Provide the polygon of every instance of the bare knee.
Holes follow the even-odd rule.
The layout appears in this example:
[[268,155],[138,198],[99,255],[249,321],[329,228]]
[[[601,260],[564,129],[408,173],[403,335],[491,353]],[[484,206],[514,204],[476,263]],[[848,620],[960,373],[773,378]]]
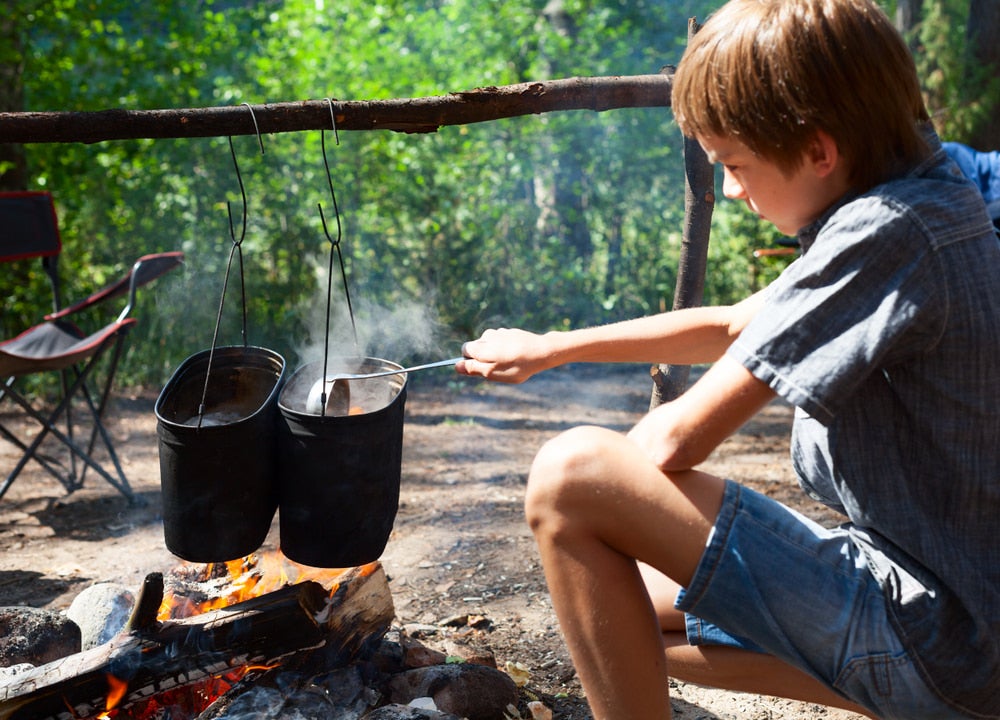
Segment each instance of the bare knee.
[[577,513],[587,504],[595,501],[595,488],[603,474],[605,454],[602,449],[607,443],[607,436],[617,434],[602,428],[586,426],[572,429],[561,434],[544,444],[534,459],[529,475],[525,501],[525,513],[530,526],[537,532],[544,525],[560,519],[564,520]]

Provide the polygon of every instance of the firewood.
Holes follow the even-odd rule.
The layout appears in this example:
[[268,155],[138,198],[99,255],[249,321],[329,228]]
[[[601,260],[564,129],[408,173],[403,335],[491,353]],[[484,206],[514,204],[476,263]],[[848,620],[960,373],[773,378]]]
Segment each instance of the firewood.
[[148,574],[140,590],[132,612],[123,631],[127,633],[144,630],[152,627],[155,623],[159,607],[162,602],[164,593],[163,574],[158,572]]
[[31,720],[89,718],[107,709],[111,678],[128,684],[117,707],[124,708],[168,690],[199,682],[206,678],[250,665],[275,666],[299,651],[322,649],[329,661],[347,663],[366,643],[384,636],[395,613],[385,574],[380,565],[375,563],[345,573],[332,593],[317,582],[301,582],[235,605],[189,618],[149,624],[121,635],[107,644],[42,665],[16,676],[0,688],[0,720]]

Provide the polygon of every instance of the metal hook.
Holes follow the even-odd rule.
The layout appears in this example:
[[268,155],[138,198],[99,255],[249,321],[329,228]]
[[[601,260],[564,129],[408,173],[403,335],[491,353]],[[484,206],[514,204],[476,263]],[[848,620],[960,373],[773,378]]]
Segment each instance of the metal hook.
[[242,223],[240,237],[237,239],[232,216],[231,203],[227,201],[227,212],[232,243],[223,283],[211,347],[209,352],[205,377],[201,398],[198,408],[198,419],[197,428],[201,430],[204,414],[208,387],[215,355],[228,286],[234,258],[238,259],[239,265],[241,298],[242,304],[242,331],[243,345],[247,346],[247,307],[242,248],[242,243],[245,237],[248,217],[246,192],[231,135],[227,137],[242,200]]
[[229,136],[228,141],[241,195],[242,203],[242,227],[239,240],[236,239],[236,235],[233,224],[231,208],[231,203],[227,201],[227,211],[229,218],[230,234],[235,245],[239,246],[245,237],[247,221],[247,203],[245,189],[239,165],[231,136]]
[[[325,130],[321,130],[321,145],[325,170],[327,175],[328,185],[334,208],[337,226],[337,239],[332,238],[329,232],[321,203],[317,203],[324,233],[331,246],[329,256],[326,313],[326,331],[324,341],[323,375],[324,379],[327,374],[329,347],[329,332],[331,312],[332,281],[333,273],[334,250],[338,256],[343,285],[352,327],[356,355],[360,355],[356,325],[341,248],[342,230],[341,220],[325,144]],[[331,119],[337,144],[339,145],[339,139],[332,102],[328,97]],[[321,396],[321,415],[325,416],[327,396],[325,382]]]
[[[321,130],[321,146],[328,185],[334,207],[337,224],[337,238],[335,242],[331,237],[323,213],[321,204],[318,204],[321,220],[324,232],[329,242],[339,248],[340,242],[342,238],[342,229],[340,215],[332,180],[332,176],[327,155],[325,141],[325,130]],[[339,137],[337,133],[335,118],[331,101],[328,98],[327,101],[330,105],[331,118],[335,135],[336,142],[339,146]]]
[[328,104],[330,112],[331,122],[335,135],[335,142],[339,147],[339,133],[337,127],[333,106],[332,99],[328,98],[324,98]]
[[252,107],[249,103],[245,102],[241,104],[246,106],[250,112],[262,156],[264,153],[264,148],[261,134],[254,111]]
[[[334,205],[335,215],[337,222],[337,238],[335,242],[330,236],[323,213],[321,204],[318,204],[321,220],[324,232],[328,240],[334,245],[339,247],[342,236],[342,230],[339,211],[332,181],[332,177],[326,151],[325,138],[325,130],[321,130],[321,145],[325,170],[327,175],[328,185]],[[339,136],[331,98],[326,98],[330,112],[331,122],[335,135],[335,142],[339,147]]]
[[[245,237],[247,220],[247,206],[245,190],[239,166],[233,145],[232,136],[228,136],[228,140],[232,158],[241,194],[243,204],[242,221],[242,227],[240,239],[236,241],[235,232],[233,226],[231,208],[230,203],[227,202],[227,211],[229,215],[230,230],[233,241],[236,245],[240,245]],[[247,107],[250,112],[256,135],[262,156],[264,153],[264,148],[258,123],[252,106],[245,102],[241,104]]]

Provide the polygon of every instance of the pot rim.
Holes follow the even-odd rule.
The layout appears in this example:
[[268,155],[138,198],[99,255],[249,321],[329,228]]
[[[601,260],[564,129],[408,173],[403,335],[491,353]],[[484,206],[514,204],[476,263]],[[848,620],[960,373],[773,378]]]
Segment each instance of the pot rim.
[[[154,406],[154,413],[159,423],[172,428],[196,429],[200,431],[210,431],[217,428],[230,428],[251,421],[267,410],[275,402],[276,394],[283,388],[287,367],[286,359],[277,351],[264,347],[248,345],[230,345],[213,348],[201,350],[187,357],[176,369],[161,391]],[[229,423],[197,427],[168,418],[163,411],[163,407],[180,384],[192,373],[201,373],[202,380],[211,354],[214,364],[220,360],[229,361],[227,366],[231,366],[234,359],[252,359],[263,361],[257,363],[249,362],[246,366],[274,371],[274,383],[254,412]]]
[[[293,407],[283,402],[286,391],[295,386],[296,379],[302,376],[308,368],[312,373],[322,368],[322,360],[317,360],[300,366],[290,374],[278,395],[277,404],[281,413],[296,419],[331,423],[335,422],[352,423],[364,418],[372,418],[390,410],[399,400],[400,396],[404,396],[408,383],[408,374],[404,373],[380,378],[395,388],[395,394],[386,404],[374,410],[354,415],[320,415]],[[327,360],[331,368],[336,368],[339,363],[345,366],[357,366],[360,361],[363,371],[375,371],[392,369],[401,370],[404,366],[394,361],[372,356],[336,356]]]

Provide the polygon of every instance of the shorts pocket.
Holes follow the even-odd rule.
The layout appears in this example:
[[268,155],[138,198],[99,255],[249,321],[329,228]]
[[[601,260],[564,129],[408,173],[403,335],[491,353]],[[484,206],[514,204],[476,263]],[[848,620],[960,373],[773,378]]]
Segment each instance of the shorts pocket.
[[845,665],[836,679],[833,687],[850,700],[867,708],[884,720],[953,720],[958,717],[965,717],[948,706],[929,690],[905,652],[893,653],[876,653],[851,659]]
[[865,696],[870,696],[874,700],[891,698],[893,694],[894,677],[901,667],[909,664],[909,660],[905,653],[875,653],[869,655],[853,658],[847,662],[835,680],[834,685],[836,689],[858,702]]

